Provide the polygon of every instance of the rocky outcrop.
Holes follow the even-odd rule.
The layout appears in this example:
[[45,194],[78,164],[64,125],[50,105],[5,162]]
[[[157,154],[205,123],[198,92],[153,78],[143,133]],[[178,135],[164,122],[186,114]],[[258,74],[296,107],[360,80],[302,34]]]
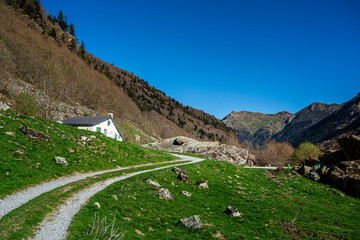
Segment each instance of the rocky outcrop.
[[145,145],[143,146],[150,148],[174,152],[182,153],[186,153],[197,154],[209,159],[212,159],[222,161],[226,161],[238,164],[245,164],[248,159],[254,160],[254,155],[249,154],[247,150],[236,146],[221,144],[218,142],[201,142],[194,139],[182,136],[178,136],[180,137],[171,138],[158,142]]
[[43,133],[30,128],[24,125],[21,125],[19,128],[19,129],[22,133],[26,135],[31,139],[38,139],[43,141],[47,141],[51,140],[51,138]]
[[180,223],[186,227],[189,228],[202,228],[203,226],[203,224],[198,215],[195,215],[188,218],[185,218],[181,219],[179,223]]

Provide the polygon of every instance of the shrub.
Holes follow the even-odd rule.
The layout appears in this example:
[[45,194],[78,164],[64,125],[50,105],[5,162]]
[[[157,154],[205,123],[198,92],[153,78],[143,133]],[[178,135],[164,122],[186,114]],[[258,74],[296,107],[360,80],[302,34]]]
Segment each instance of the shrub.
[[294,162],[298,164],[302,164],[306,159],[311,159],[318,160],[318,158],[321,154],[320,148],[317,146],[309,142],[304,142],[306,143],[301,143],[295,150],[292,156],[293,163]]
[[39,108],[37,102],[33,96],[27,93],[22,93],[15,97],[15,111],[25,115],[34,116],[39,112]]
[[291,159],[291,157],[294,151],[294,149],[289,143],[285,142],[286,143],[280,143],[275,141],[271,141],[265,145],[262,149],[256,150],[250,152],[256,156],[256,164],[259,165],[278,165],[276,166],[286,165]]

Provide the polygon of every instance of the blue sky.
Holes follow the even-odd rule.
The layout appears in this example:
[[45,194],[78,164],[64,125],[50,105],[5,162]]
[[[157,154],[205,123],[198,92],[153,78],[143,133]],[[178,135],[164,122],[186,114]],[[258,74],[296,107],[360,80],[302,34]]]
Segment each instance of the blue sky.
[[86,50],[106,61],[135,74],[182,103],[205,111],[221,119],[233,110],[238,111],[244,110],[257,112],[274,113],[284,110],[295,113],[313,102],[342,103],[356,96],[360,90],[360,1],[356,0],[270,0],[217,0],[162,0],[100,1],[40,0],[44,7],[52,14],[56,15],[60,9],[68,16],[68,22],[74,23],[77,37],[85,42]]

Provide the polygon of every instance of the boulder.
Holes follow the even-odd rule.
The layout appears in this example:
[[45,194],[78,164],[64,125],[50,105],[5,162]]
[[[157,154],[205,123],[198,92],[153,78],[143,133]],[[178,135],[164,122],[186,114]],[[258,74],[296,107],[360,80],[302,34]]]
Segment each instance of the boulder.
[[180,223],[186,227],[189,228],[202,228],[203,226],[203,224],[198,215],[196,215],[186,218],[181,219],[179,223]]
[[157,192],[162,198],[167,199],[173,199],[172,193],[167,189],[165,188],[160,188]]
[[337,140],[339,145],[341,146],[341,149],[345,156],[347,161],[358,160],[360,160],[360,137],[354,136],[356,135],[350,135],[352,136],[347,136],[339,139]]
[[4,103],[0,101],[0,110],[5,111],[10,109],[11,105],[9,104]]
[[65,158],[61,157],[55,157],[54,159],[57,164],[68,165],[68,163]]
[[314,172],[310,172],[310,176],[309,174],[310,178],[311,179],[315,181],[321,180],[320,179],[320,177],[318,173]]
[[39,131],[32,129],[24,125],[21,125],[19,128],[19,129],[22,133],[26,135],[31,139],[38,139],[43,141],[47,141],[51,140],[51,138],[43,133]]
[[179,167],[175,167],[172,169],[170,170],[173,171],[177,173],[178,174],[182,174],[180,173],[187,174],[187,170],[184,169]]
[[201,188],[209,188],[208,185],[208,181],[206,180],[199,180],[201,181],[197,181],[198,186]]
[[187,174],[181,173],[177,178],[182,181],[186,183],[191,183],[191,181],[188,176]]
[[150,179],[147,179],[146,182],[148,184],[153,185],[157,187],[160,187],[161,185],[159,183],[155,182]]
[[226,209],[226,213],[231,214],[232,217],[242,217],[243,213],[238,210],[237,208],[230,206],[229,205]]

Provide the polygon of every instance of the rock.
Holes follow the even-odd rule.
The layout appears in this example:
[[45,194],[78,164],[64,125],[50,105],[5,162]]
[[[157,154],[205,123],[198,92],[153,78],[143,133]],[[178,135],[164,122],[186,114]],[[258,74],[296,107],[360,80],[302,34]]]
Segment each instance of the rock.
[[55,157],[54,159],[57,164],[68,165],[68,163],[65,158],[61,157]]
[[94,135],[89,136],[90,139],[96,139],[96,136]]
[[188,176],[189,175],[187,175],[183,173],[182,173],[176,178],[186,183],[191,183],[191,181]]
[[136,229],[135,232],[139,235],[143,237],[145,236],[140,230]]
[[61,138],[70,140],[70,137],[66,136],[67,135],[62,135]]
[[119,200],[117,196],[118,195],[113,195],[113,199],[116,201],[118,201]]
[[172,193],[167,189],[165,188],[160,188],[157,192],[162,198],[167,199],[173,199]]
[[83,114],[83,113],[78,107],[74,107],[73,110],[75,114]]
[[149,228],[148,230],[150,231],[154,231],[154,229],[150,227]]
[[99,203],[97,202],[95,202],[94,205],[98,207],[100,210],[101,207]]
[[70,153],[72,153],[76,151],[72,148],[70,148],[68,149]]
[[25,153],[25,151],[21,149],[18,149],[13,152],[15,153],[19,153],[17,154],[24,155]]
[[197,181],[198,186],[201,188],[209,188],[208,185],[208,181],[206,180],[199,180],[201,181]]
[[10,131],[6,131],[5,134],[11,136],[15,136],[15,133]]
[[84,135],[80,134],[78,138],[79,140],[84,141],[90,142],[92,140]]
[[0,110],[5,111],[10,109],[11,105],[9,104],[4,103],[0,101]]
[[193,194],[187,191],[182,191],[182,194],[189,197]]
[[231,216],[234,217],[242,217],[243,214],[236,208],[231,206],[228,206],[226,209],[226,213],[233,215]]
[[161,185],[159,183],[155,182],[150,179],[147,179],[146,182],[148,184],[153,185],[157,187],[160,187]]
[[298,173],[302,174],[303,175],[308,175],[312,169],[311,167],[304,165],[302,167],[298,169]]
[[202,228],[203,226],[203,225],[198,215],[195,215],[188,218],[185,218],[181,219],[179,223],[183,224],[185,227],[190,228]]
[[320,179],[320,177],[318,173],[314,172],[310,172],[310,176],[309,174],[310,178],[311,179],[315,181],[321,180]]
[[177,173],[178,174],[182,174],[180,173],[187,174],[187,170],[184,169],[179,167],[175,167],[172,169],[170,170],[173,171]]
[[173,141],[173,145],[177,145],[180,146],[184,144],[185,143],[181,138],[177,138]]
[[238,164],[243,164],[249,159],[254,159],[253,155],[249,154],[247,150],[237,146],[228,145],[217,142],[204,142],[198,141],[194,139],[182,136],[178,136],[178,137],[166,139],[159,142],[151,143],[145,146],[152,148],[168,151],[182,153],[198,154],[206,158],[211,159],[222,161],[226,161]]
[[24,125],[21,125],[19,128],[19,129],[22,133],[26,135],[31,139],[38,139],[43,141],[47,141],[51,140],[51,138],[43,133],[39,131],[32,129]]
[[141,141],[141,137],[139,135],[135,134],[135,140],[136,142],[140,142]]
[[360,137],[354,136],[356,135],[350,135],[352,136],[348,136],[338,139],[337,141],[338,143],[341,147],[341,149],[344,154],[346,158],[346,161],[359,160],[360,158]]

